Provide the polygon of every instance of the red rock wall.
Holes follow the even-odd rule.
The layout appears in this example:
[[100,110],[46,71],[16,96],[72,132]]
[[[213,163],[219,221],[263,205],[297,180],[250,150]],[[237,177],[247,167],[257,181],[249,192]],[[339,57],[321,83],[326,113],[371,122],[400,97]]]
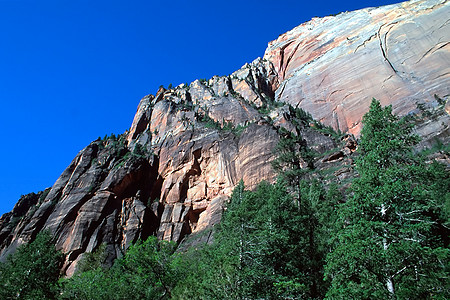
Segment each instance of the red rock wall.
[[[219,222],[223,205],[240,179],[251,189],[263,180],[274,181],[275,175],[270,164],[274,157],[273,149],[278,141],[277,128],[282,127],[293,131],[291,110],[287,106],[274,108],[267,115],[258,110],[276,100],[300,106],[324,123],[358,135],[361,125],[361,118],[367,110],[372,96],[380,99],[383,104],[392,104],[396,113],[406,114],[416,109],[416,101],[435,105],[438,98],[445,101],[449,95],[450,78],[449,31],[450,4],[446,1],[418,1],[342,14],[310,21],[282,35],[270,44],[263,59],[258,59],[230,75],[179,86],[170,90],[160,89],[155,96],[149,95],[141,100],[130,130],[119,138],[93,142],[79,153],[53,186],[49,193],[22,199],[14,210],[0,218],[0,260],[4,258],[18,246],[33,239],[40,230],[48,229],[56,236],[56,247],[66,254],[65,272],[71,276],[83,254],[94,250],[105,242],[110,261],[119,256],[134,241],[155,235],[162,239],[179,242],[188,234],[201,231]],[[417,131],[425,138],[448,137],[449,114],[443,113],[437,119],[424,121]],[[336,146],[333,139],[305,125],[301,133],[311,148],[320,153],[325,153]],[[324,164],[347,155],[344,149],[317,163]],[[234,130],[219,129],[231,123]],[[354,151],[354,144],[346,150]]]

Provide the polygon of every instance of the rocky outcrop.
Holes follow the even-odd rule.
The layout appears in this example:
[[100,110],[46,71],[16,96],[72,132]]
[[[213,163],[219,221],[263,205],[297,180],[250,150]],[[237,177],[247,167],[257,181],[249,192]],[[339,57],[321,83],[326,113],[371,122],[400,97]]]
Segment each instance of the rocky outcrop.
[[[279,83],[276,90],[276,99],[302,108],[311,113],[314,118],[337,129],[357,135],[361,128],[361,118],[368,109],[371,100],[374,96],[384,105],[392,104],[394,113],[404,115],[415,111],[418,103],[425,103],[429,106],[437,106],[435,95],[446,100],[450,94],[450,3],[445,0],[420,0],[374,8],[369,8],[322,18],[315,18],[280,36],[277,40],[270,42],[263,58],[272,62],[279,77]],[[434,128],[441,131],[445,128]]]
[[[447,19],[449,5],[444,1],[417,1],[373,9],[368,9],[310,21],[281,36],[270,44],[263,59],[259,58],[228,76],[199,80],[170,89],[160,88],[156,94],[142,98],[129,131],[117,137],[113,136],[93,142],[80,152],[51,188],[42,193],[23,196],[12,212],[0,217],[0,259],[4,259],[20,245],[30,241],[42,230],[49,230],[56,237],[56,246],[66,254],[64,269],[67,275],[72,275],[84,253],[91,252],[104,243],[110,262],[121,255],[131,243],[152,235],[179,243],[194,232],[201,242],[211,241],[211,227],[220,221],[223,207],[235,186],[241,179],[250,190],[263,180],[271,182],[276,178],[270,162],[276,157],[273,151],[279,140],[279,132],[287,130],[301,135],[308,146],[318,154],[315,164],[318,169],[326,169],[320,176],[323,181],[337,181],[346,185],[354,174],[352,164],[357,142],[352,133],[359,133],[361,116],[367,111],[371,97],[376,97],[386,104],[393,104],[394,110],[401,114],[414,113],[418,124],[417,132],[431,142],[435,137],[448,141],[448,110],[449,62]],[[350,133],[340,138],[304,111],[294,107],[301,107],[326,124]],[[183,245],[195,245],[195,239],[191,239]],[[416,105],[416,101],[425,101],[424,105]]]
[[[67,275],[72,275],[84,253],[91,252],[104,243],[111,261],[122,254],[130,244],[154,234],[161,239],[179,242],[188,234],[200,232],[219,222],[223,207],[234,187],[241,179],[248,188],[256,186],[261,180],[274,181],[275,175],[270,164],[274,157],[273,150],[278,141],[277,128],[281,126],[289,127],[291,111],[285,107],[274,107],[273,102],[274,92],[272,88],[276,82],[276,76],[269,62],[258,59],[229,76],[213,78],[207,81],[195,81],[189,85],[182,85],[169,90],[161,88],[155,96],[150,95],[142,98],[129,132],[118,137],[112,136],[104,140],[94,141],[79,153],[45,196],[32,198],[26,206],[29,211],[19,213],[28,216],[13,230],[7,230],[2,225],[1,254],[3,258],[18,246],[33,239],[40,230],[48,230],[56,236],[56,247],[66,254],[65,270]],[[312,147],[326,148],[335,144],[332,138],[305,127],[304,134]],[[24,206],[19,203],[13,214]]]
[[10,253],[15,250],[15,246],[7,247],[15,243],[15,237],[20,234],[33,216],[38,206],[40,206],[51,189],[46,189],[45,191],[37,193],[31,193],[27,195],[23,195],[16,204],[11,212],[5,214],[0,217],[0,249],[2,249],[2,256],[5,257]]

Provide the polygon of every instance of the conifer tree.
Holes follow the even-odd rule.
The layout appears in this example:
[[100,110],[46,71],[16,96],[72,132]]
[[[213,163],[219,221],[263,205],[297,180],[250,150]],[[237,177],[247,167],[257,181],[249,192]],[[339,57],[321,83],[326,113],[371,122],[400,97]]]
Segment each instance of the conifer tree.
[[412,134],[412,127],[404,120],[393,115],[391,107],[381,107],[380,102],[374,99],[371,104],[369,112],[363,117],[363,128],[361,132],[360,156],[355,165],[360,176],[352,184],[353,196],[339,208],[338,229],[335,238],[336,248],[327,256],[326,277],[331,280],[331,286],[326,295],[330,299],[412,299],[445,298],[449,296],[448,283],[448,271],[445,267],[449,258],[449,250],[437,232],[445,237],[445,226],[440,218],[443,201],[442,197],[435,197],[442,192],[436,191],[433,181],[448,181],[448,175],[442,168],[428,166],[420,156],[413,153],[412,146],[419,140]]
[[101,252],[96,254],[100,260],[88,259],[95,264],[89,268],[84,267],[83,272],[77,272],[73,277],[61,280],[61,288],[60,299],[82,299],[97,300],[109,299],[113,300],[118,299],[170,299],[172,289],[178,279],[177,257],[174,253],[176,246],[174,243],[163,241],[158,241],[156,237],[151,236],[145,241],[139,241],[135,244],[129,247],[124,257],[116,260],[113,266],[109,269],[103,268],[102,263]]
[[292,121],[296,126],[296,133],[290,132],[283,128],[280,128],[280,139],[274,150],[274,154],[276,154],[276,158],[272,162],[272,166],[278,174],[280,180],[284,181],[288,184],[289,190],[293,193],[297,200],[297,204],[300,209],[303,204],[301,197],[301,182],[314,167],[313,161],[314,155],[308,146],[306,141],[302,136],[300,132],[301,123]]
[[211,246],[207,246],[190,261],[189,265],[197,266],[186,276],[189,287],[184,283],[179,284],[174,295],[174,299],[194,298],[199,299],[312,299],[317,297],[313,281],[315,267],[310,259],[310,237],[307,232],[309,217],[299,213],[297,205],[283,183],[278,183],[273,185],[263,182],[253,191],[245,191],[242,181],[235,189],[218,230],[214,236],[214,242]]
[[326,229],[333,218],[330,210],[334,200],[327,196],[325,190],[319,181],[311,179],[310,173],[314,168],[314,153],[308,146],[307,142],[302,136],[302,132],[313,120],[311,116],[303,110],[290,107],[290,120],[294,127],[291,132],[283,128],[279,128],[280,140],[274,150],[276,158],[272,163],[274,170],[278,173],[279,179],[287,184],[287,189],[294,198],[297,207],[295,215],[302,220],[295,228],[297,234],[303,236],[301,246],[305,251],[296,258],[302,265],[301,269],[305,291],[303,296],[311,299],[322,298],[329,282],[323,281],[323,270],[325,254],[329,247],[329,233]]
[[56,299],[57,291],[56,284],[60,274],[60,270],[63,260],[63,254],[55,249],[53,238],[49,232],[42,232],[38,234],[33,242],[20,246],[14,254],[10,255],[5,263],[0,263],[0,299]]

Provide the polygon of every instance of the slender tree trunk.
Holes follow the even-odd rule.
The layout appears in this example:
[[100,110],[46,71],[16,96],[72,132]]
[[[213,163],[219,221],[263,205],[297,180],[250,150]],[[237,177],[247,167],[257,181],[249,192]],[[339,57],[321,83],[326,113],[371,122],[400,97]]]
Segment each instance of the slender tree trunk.
[[312,282],[310,290],[310,293],[311,297],[316,298],[318,295],[317,274],[317,271],[315,254],[317,250],[315,243],[314,234],[314,229],[312,225],[313,223],[311,212],[310,212],[308,228],[309,234],[309,254],[311,277]]
[[[389,292],[393,298],[395,297],[395,293],[394,284],[392,277],[387,274],[386,273],[387,278],[386,283],[387,288]],[[387,251],[389,245],[388,244],[386,237],[386,232],[384,233],[383,242],[383,250],[386,251]],[[381,213],[383,221],[384,219],[385,218],[387,209],[386,209],[384,204],[382,204],[381,207]]]
[[392,294],[390,295],[395,296],[394,284],[392,278],[388,278],[386,283],[387,285],[388,291]]
[[[392,296],[395,296],[394,283],[392,277],[388,275],[387,278],[386,282],[387,288],[389,292]],[[383,245],[384,251],[387,251],[388,246],[386,238],[383,238]]]

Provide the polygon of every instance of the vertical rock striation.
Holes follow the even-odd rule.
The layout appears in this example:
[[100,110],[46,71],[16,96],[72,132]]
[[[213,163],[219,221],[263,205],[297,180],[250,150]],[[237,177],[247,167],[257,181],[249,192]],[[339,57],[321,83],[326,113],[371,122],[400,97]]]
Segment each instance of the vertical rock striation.
[[[31,196],[19,202],[14,211],[1,218],[0,253],[3,259],[20,245],[33,239],[40,230],[49,230],[57,237],[56,246],[66,254],[65,273],[70,276],[76,269],[77,262],[83,257],[83,253],[90,252],[105,244],[110,261],[121,255],[131,243],[154,234],[161,239],[179,242],[188,234],[201,231],[220,221],[223,205],[240,179],[250,188],[263,180],[272,181],[276,178],[270,164],[273,158],[272,150],[278,141],[277,127],[265,112],[273,101],[274,92],[272,88],[277,77],[270,63],[257,59],[231,75],[223,77],[214,77],[207,81],[195,81],[189,85],[181,85],[170,90],[160,89],[155,96],[149,95],[141,100],[130,130],[123,135],[95,141],[80,152],[47,193]],[[273,111],[272,116],[289,115],[286,110]],[[17,225],[10,221],[17,216],[21,221]],[[329,143],[334,143],[330,137],[322,136]]]
[[[0,259],[4,259],[20,245],[33,240],[40,230],[49,230],[56,238],[56,246],[66,254],[64,270],[70,277],[84,253],[91,252],[104,243],[110,262],[121,255],[131,243],[155,234],[160,239],[181,242],[185,236],[207,229],[220,221],[223,205],[240,179],[251,189],[262,180],[275,181],[275,175],[270,164],[274,157],[273,150],[279,139],[279,129],[298,130],[291,121],[296,112],[285,103],[303,108],[325,124],[358,135],[362,116],[367,110],[372,96],[380,99],[383,104],[392,104],[396,113],[405,114],[417,112],[417,103],[424,103],[432,107],[445,104],[450,93],[449,19],[450,7],[447,1],[430,0],[410,2],[314,19],[288,32],[269,44],[263,59],[259,58],[230,75],[192,82],[167,90],[161,87],[156,94],[142,98],[129,131],[119,136],[94,141],[79,153],[51,188],[43,192],[22,197],[12,211],[0,217]],[[338,145],[329,134],[316,128],[317,123],[305,124],[299,132],[313,150],[326,155],[317,161],[317,166],[352,160],[344,158],[356,150],[356,142],[350,134],[345,137],[343,150],[330,151]],[[438,137],[448,143],[448,104],[436,118],[424,119],[417,131],[428,140]],[[336,178],[348,178],[352,173],[347,165],[334,173]],[[212,237],[207,233],[201,237],[206,242]]]

